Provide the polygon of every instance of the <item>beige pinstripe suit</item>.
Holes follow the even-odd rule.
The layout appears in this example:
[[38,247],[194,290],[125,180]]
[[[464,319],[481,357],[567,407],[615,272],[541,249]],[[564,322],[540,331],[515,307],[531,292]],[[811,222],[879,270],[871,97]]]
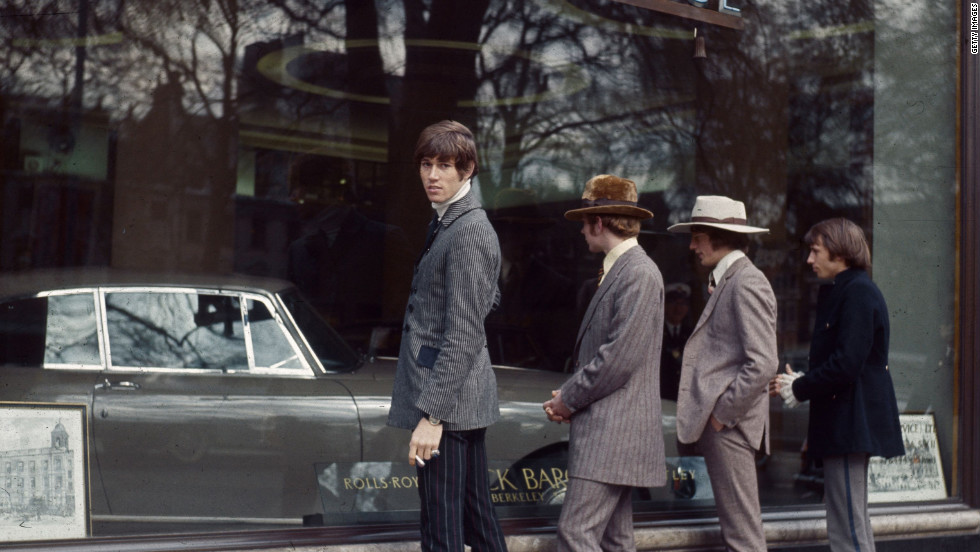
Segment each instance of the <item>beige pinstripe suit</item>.
[[[759,448],[768,452],[769,402],[766,385],[778,370],[776,334],[776,300],[767,278],[745,256],[730,266],[712,293],[685,347],[677,409],[677,436],[682,443],[699,442],[706,461],[726,544],[732,550],[758,551],[766,549],[762,529],[754,455]],[[726,427],[716,433],[709,424],[711,414]]]
[[[573,413],[571,417],[569,471],[570,485],[565,507],[576,511],[563,511],[559,527],[559,550],[595,550],[601,537],[603,549],[630,549],[632,545],[632,508],[629,497],[632,486],[647,487],[665,485],[666,477],[659,386],[659,368],[663,326],[663,282],[659,269],[639,245],[623,253],[606,275],[585,313],[578,335],[576,371],[561,388],[562,400]],[[575,480],[583,485],[574,504],[570,504]]]

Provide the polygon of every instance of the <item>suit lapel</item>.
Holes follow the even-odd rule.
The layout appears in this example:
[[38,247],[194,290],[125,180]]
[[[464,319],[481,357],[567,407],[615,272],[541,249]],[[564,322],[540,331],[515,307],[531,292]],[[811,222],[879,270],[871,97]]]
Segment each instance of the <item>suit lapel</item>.
[[614,264],[609,273],[604,276],[601,284],[594,295],[587,309],[580,325],[575,347],[576,354],[572,357],[577,361],[577,351],[584,335],[585,330],[594,315],[598,305],[606,293],[611,289],[619,275],[623,271],[625,266],[632,262],[633,257],[635,250],[643,251],[641,247],[637,245],[624,252]]
[[697,333],[710,317],[721,296],[725,293],[730,279],[749,262],[747,257],[740,257],[728,268],[711,294],[707,303],[691,335]]
[[441,244],[439,238],[443,231],[448,229],[454,222],[472,210],[478,209],[482,206],[471,189],[471,191],[454,203],[450,205],[442,217],[438,222],[438,226],[427,240],[426,245],[421,251],[415,264],[417,269],[430,250],[437,249],[437,244]]

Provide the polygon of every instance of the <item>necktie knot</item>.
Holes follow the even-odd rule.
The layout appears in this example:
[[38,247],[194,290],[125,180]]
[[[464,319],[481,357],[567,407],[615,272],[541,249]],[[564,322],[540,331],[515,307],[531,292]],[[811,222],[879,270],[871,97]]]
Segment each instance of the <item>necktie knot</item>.
[[713,293],[714,290],[716,286],[714,277],[712,272],[712,274],[709,274],[708,287],[708,292],[709,294]]
[[600,267],[598,271],[597,287],[599,287],[601,284],[604,274],[604,267]]

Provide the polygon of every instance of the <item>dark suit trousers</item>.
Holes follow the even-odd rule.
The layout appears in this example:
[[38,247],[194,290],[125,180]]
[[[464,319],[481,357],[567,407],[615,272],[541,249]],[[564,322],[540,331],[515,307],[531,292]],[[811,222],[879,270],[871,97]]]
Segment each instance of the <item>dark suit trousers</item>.
[[440,456],[426,462],[425,467],[417,469],[419,477],[419,492],[421,500],[421,543],[423,552],[463,552],[464,544],[472,547],[473,552],[486,551],[506,551],[506,546],[490,495],[484,428],[466,431],[444,431],[440,445]]
[[758,552],[767,550],[761,512],[755,458],[756,448],[750,445],[739,430],[727,427],[716,433],[709,423],[704,429],[698,443],[700,449],[704,456],[717,509],[724,542],[728,550],[735,552]]

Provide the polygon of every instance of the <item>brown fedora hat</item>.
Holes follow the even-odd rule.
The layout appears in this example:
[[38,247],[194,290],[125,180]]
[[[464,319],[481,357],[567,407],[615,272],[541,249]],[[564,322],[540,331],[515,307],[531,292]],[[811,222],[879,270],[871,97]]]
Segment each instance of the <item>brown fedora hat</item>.
[[582,198],[582,207],[568,211],[563,215],[567,220],[580,221],[587,215],[618,215],[646,219],[654,216],[652,212],[637,206],[638,195],[635,183],[630,180],[611,175],[599,175],[592,178],[587,182]]

